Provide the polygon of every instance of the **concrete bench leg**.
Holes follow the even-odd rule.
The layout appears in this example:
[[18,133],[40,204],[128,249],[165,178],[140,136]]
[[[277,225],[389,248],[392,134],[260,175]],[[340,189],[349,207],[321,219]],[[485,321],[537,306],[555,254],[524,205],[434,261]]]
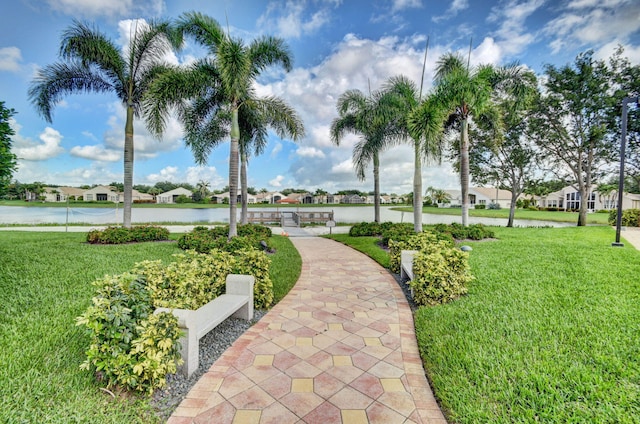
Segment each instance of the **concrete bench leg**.
[[252,320],[254,315],[254,309],[253,298],[255,277],[248,275],[228,274],[226,280],[226,294],[244,295],[249,296],[249,302],[236,311],[232,316],[246,320]]
[[181,367],[181,372],[187,377],[193,374],[199,368],[199,341],[195,330],[191,331],[187,328],[183,329],[184,335],[180,338],[181,348],[181,356],[184,360],[184,363]]

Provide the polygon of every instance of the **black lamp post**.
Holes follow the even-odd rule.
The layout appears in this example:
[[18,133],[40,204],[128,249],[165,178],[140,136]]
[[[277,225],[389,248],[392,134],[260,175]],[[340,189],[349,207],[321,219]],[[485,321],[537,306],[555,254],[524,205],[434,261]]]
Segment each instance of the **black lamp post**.
[[611,245],[614,246],[621,247],[625,244],[620,242],[621,225],[622,217],[622,208],[624,184],[624,174],[625,152],[626,141],[627,123],[627,104],[634,102],[638,105],[640,105],[640,96],[634,97],[625,97],[622,102],[621,133],[620,160],[620,166],[617,210],[616,233],[616,241]]

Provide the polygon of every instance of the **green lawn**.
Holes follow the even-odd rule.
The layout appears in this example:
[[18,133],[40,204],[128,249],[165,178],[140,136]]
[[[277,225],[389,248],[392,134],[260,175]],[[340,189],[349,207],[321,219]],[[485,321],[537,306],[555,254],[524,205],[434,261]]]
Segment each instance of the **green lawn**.
[[[567,212],[559,211],[555,212],[543,211],[534,211],[526,209],[516,209],[515,214],[515,218],[521,220],[534,220],[577,223],[578,217],[578,212]],[[509,213],[509,209],[502,209],[498,210],[474,209],[469,209],[469,215],[475,217],[498,218],[503,218],[505,221],[504,226],[507,222]],[[429,214],[461,216],[461,208],[446,208],[424,207],[422,212]],[[587,216],[587,224],[595,224],[608,225],[608,213],[589,213]],[[412,211],[412,207],[400,207],[392,209],[408,212]]]
[[[100,384],[88,373],[79,369],[89,340],[80,327],[75,327],[75,319],[89,304],[94,292],[91,282],[105,274],[117,274],[130,269],[135,262],[147,259],[160,259],[170,262],[172,254],[181,252],[175,243],[147,243],[112,246],[89,245],[84,243],[85,233],[72,233],[2,232],[0,239],[0,423],[153,423],[158,421],[145,398],[113,401],[110,396],[100,390]],[[272,277],[277,300],[281,298],[295,282],[299,273],[299,256],[288,239],[275,235],[271,242],[279,251],[272,257]]]
[[450,304],[419,309],[415,314],[416,330],[424,364],[438,400],[453,423],[564,422],[587,423],[640,423],[640,253],[628,244],[623,248],[611,248],[615,232],[609,227],[570,227],[566,228],[495,228],[498,241],[467,242],[474,248],[469,257],[475,280],[468,295]]

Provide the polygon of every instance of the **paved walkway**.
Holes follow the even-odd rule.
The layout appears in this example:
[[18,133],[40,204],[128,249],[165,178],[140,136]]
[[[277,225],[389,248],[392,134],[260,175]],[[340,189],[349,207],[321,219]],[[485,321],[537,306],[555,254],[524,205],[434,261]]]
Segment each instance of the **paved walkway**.
[[168,424],[199,423],[270,423],[279,424],[298,423],[319,424],[342,423],[446,423],[425,377],[416,342],[412,314],[402,291],[390,274],[367,256],[334,241],[316,237],[297,237],[291,239],[302,256],[302,274],[290,293],[232,345],[200,379],[168,420]]

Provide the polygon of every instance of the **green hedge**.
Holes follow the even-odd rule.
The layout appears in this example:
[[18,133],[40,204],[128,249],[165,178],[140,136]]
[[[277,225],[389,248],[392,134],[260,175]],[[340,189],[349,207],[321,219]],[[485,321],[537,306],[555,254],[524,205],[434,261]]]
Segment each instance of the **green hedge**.
[[[622,226],[633,227],[640,227],[640,209],[628,209],[622,211],[621,224]],[[610,210],[609,215],[608,221],[610,225],[617,225],[617,210]]]
[[429,231],[424,231],[424,232],[412,235],[404,239],[397,241],[393,239],[389,241],[389,248],[390,270],[395,273],[400,273],[401,255],[401,250],[425,250],[429,249],[431,245],[441,242],[447,246],[453,247],[454,245],[453,239],[449,236]]
[[134,242],[161,241],[168,240],[170,232],[165,228],[151,225],[140,225],[129,228],[117,226],[110,226],[103,230],[92,230],[87,233],[87,242],[93,244],[120,244]]
[[272,233],[271,229],[265,226],[252,224],[238,226],[238,236],[228,240],[229,226],[220,226],[212,228],[201,226],[195,227],[191,232],[183,234],[178,240],[178,246],[184,250],[194,250],[200,253],[207,253],[214,249],[224,250],[230,252],[251,248],[261,249],[261,242],[268,243]]

